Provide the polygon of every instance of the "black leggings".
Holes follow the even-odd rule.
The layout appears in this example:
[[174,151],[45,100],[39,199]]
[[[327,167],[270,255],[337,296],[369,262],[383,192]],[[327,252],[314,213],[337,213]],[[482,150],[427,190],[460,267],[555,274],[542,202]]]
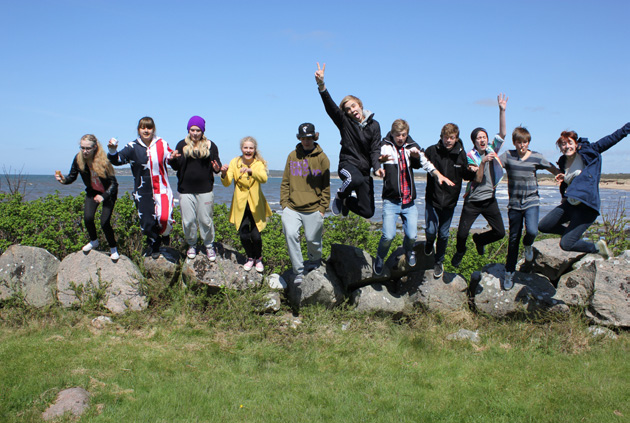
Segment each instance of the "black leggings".
[[[111,217],[116,200],[115,198],[111,198],[102,202],[103,205],[101,215],[101,228],[102,228],[110,248],[116,247],[117,245],[113,229],[110,223]],[[90,239],[91,241],[98,240],[95,225],[95,214],[99,204],[91,197],[86,196],[84,204],[84,223]]]
[[248,205],[247,204],[239,230],[239,235],[247,256],[249,258],[258,259],[262,257],[262,240],[260,232],[257,227],[255,221]]
[[[369,174],[365,175],[359,169],[349,163],[344,163],[339,166],[338,173],[342,183],[337,194],[341,200],[345,199],[347,208],[351,211],[360,216],[369,219],[375,214],[375,209],[373,179]],[[350,195],[353,190],[356,194],[356,198]]]

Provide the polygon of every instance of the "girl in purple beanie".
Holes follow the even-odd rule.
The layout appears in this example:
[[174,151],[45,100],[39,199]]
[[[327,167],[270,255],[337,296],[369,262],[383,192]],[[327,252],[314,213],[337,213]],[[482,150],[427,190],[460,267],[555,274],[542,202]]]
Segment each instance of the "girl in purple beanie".
[[205,120],[199,116],[194,116],[189,119],[187,127],[188,133],[186,137],[177,144],[176,149],[171,159],[170,165],[177,173],[178,182],[177,189],[180,195],[180,205],[184,235],[188,245],[187,256],[191,259],[195,259],[197,252],[198,230],[204,245],[208,259],[212,261],[216,261],[216,253],[214,247],[213,202],[214,196],[213,189],[215,173],[219,173],[222,165],[220,160],[217,145],[205,137]]

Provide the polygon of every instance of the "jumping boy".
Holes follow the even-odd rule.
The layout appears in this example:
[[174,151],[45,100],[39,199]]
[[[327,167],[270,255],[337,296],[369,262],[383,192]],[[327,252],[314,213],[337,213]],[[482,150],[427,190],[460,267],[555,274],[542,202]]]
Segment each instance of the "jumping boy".
[[427,172],[427,181],[425,201],[425,220],[426,224],[425,233],[426,238],[424,252],[427,256],[432,254],[435,245],[435,254],[434,277],[439,279],[443,273],[443,264],[448,243],[450,226],[461,190],[462,180],[470,181],[476,173],[469,169],[463,143],[459,136],[459,127],[451,122],[443,126],[438,143],[427,148],[424,154],[440,173],[450,180],[453,184],[441,184],[439,179]]
[[379,159],[383,164],[384,175],[382,196],[383,200],[383,215],[382,236],[379,242],[376,258],[372,269],[377,276],[382,274],[385,259],[389,251],[392,241],[396,234],[396,222],[399,215],[402,219],[404,235],[403,245],[408,265],[412,267],[416,265],[416,259],[413,247],[416,240],[418,211],[415,204],[416,192],[414,181],[413,170],[422,167],[425,171],[433,174],[442,183],[453,185],[453,183],[442,176],[425,156],[422,150],[409,135],[409,125],[405,120],[397,119],[393,123],[390,131],[382,141]]
[[[381,135],[379,123],[373,119],[374,114],[364,109],[361,100],[354,96],[348,95],[343,98],[339,106],[335,104],[327,90],[324,81],[325,63],[321,68],[318,62],[315,77],[319,91],[327,113],[339,129],[341,137],[341,149],[339,157],[338,173],[342,183],[331,205],[331,210],[334,215],[341,213],[345,216],[351,211],[365,218],[371,218],[375,212],[373,180],[369,170],[374,169],[377,176],[383,176],[383,171],[380,167],[379,159]],[[356,197],[351,196],[352,191],[356,192]]]
[[505,229],[501,215],[495,195],[496,187],[502,178],[503,174],[502,167],[497,155],[504,141],[506,130],[505,111],[508,98],[502,94],[497,97],[500,114],[500,123],[499,134],[495,136],[493,140],[489,142],[488,133],[484,128],[478,127],[472,131],[471,138],[475,147],[467,153],[468,165],[476,172],[474,180],[468,183],[457,234],[457,250],[452,259],[451,264],[455,267],[459,267],[466,251],[466,242],[471,226],[480,214],[486,219],[491,229],[485,232],[473,235],[473,239],[478,255],[484,255],[486,245],[501,239],[505,236]]
[[[289,154],[284,171],[281,186],[280,204],[282,208],[282,222],[288,249],[295,277],[294,284],[302,283],[304,272],[320,266],[322,252],[322,234],[324,214],[330,203],[330,165],[329,160],[317,142],[319,135],[312,123],[304,123],[299,126],[297,137],[299,141],[294,151]],[[299,231],[303,225],[307,246],[308,261],[305,266],[300,245]]]

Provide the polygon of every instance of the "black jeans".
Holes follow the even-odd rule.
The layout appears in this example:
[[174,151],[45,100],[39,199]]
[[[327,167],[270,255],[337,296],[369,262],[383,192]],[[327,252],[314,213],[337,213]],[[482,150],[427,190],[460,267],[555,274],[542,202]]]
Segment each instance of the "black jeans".
[[[337,194],[342,200],[346,198],[346,207],[351,211],[358,215],[368,219],[373,217],[375,210],[374,195],[373,178],[369,175],[364,175],[359,169],[349,163],[344,163],[339,165],[338,173],[341,180],[342,184]],[[356,198],[350,195],[353,190],[356,194]]]
[[247,204],[239,230],[239,235],[247,256],[249,258],[258,259],[262,257],[262,241],[261,234],[257,227],[249,206]]
[[[103,205],[101,215],[101,228],[102,228],[110,248],[116,247],[117,245],[114,232],[110,223],[112,213],[115,205],[116,199],[109,198],[108,200],[102,202]],[[91,197],[86,196],[84,204],[84,223],[90,239],[92,241],[97,240],[97,236],[95,224],[95,214],[99,204]]]
[[540,232],[557,234],[562,236],[560,242],[560,246],[562,250],[590,253],[595,253],[598,251],[596,246],[591,242],[582,239],[583,234],[596,219],[599,213],[595,210],[583,204],[575,206],[571,205],[568,201],[564,201],[560,205],[548,213],[539,223],[538,228]]
[[496,198],[493,197],[489,199],[480,201],[465,201],[462,210],[457,235],[457,252],[465,253],[466,249],[466,241],[471,227],[479,215],[483,215],[492,229],[477,235],[477,241],[482,245],[486,245],[499,240],[505,236],[505,229]]

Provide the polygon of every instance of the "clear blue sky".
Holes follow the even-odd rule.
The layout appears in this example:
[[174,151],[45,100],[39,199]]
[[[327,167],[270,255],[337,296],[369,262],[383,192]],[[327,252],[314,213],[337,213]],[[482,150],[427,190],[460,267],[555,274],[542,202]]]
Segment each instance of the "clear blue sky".
[[[533,133],[532,147],[554,161],[560,156],[553,144],[562,130],[572,129],[593,141],[616,130],[630,119],[630,57],[628,53],[630,37],[630,1],[313,1],[133,1],[103,0],[3,1],[0,6],[0,125],[1,165],[33,174],[47,174],[59,169],[67,173],[82,134],[93,133],[105,144],[112,135],[125,143],[135,138],[137,121],[146,114],[155,118],[158,134],[173,146],[185,136],[189,116],[200,115],[206,119],[206,135],[217,143],[224,163],[240,153],[237,142],[246,135],[255,136],[271,169],[283,169],[287,154],[295,147],[298,124],[309,121],[315,124],[334,170],[338,165],[339,133],[325,113],[313,77],[317,62],[326,62],[326,82],[333,99],[338,102],[346,93],[358,96],[381,124],[384,137],[395,118],[405,118],[411,125],[411,136],[425,148],[438,141],[440,129],[447,121],[458,124],[467,149],[471,147],[469,134],[475,126],[484,126],[493,134],[498,130],[497,94],[504,91],[509,97],[507,112],[508,132],[521,123]],[[630,137],[604,155],[604,172],[629,172]]]

